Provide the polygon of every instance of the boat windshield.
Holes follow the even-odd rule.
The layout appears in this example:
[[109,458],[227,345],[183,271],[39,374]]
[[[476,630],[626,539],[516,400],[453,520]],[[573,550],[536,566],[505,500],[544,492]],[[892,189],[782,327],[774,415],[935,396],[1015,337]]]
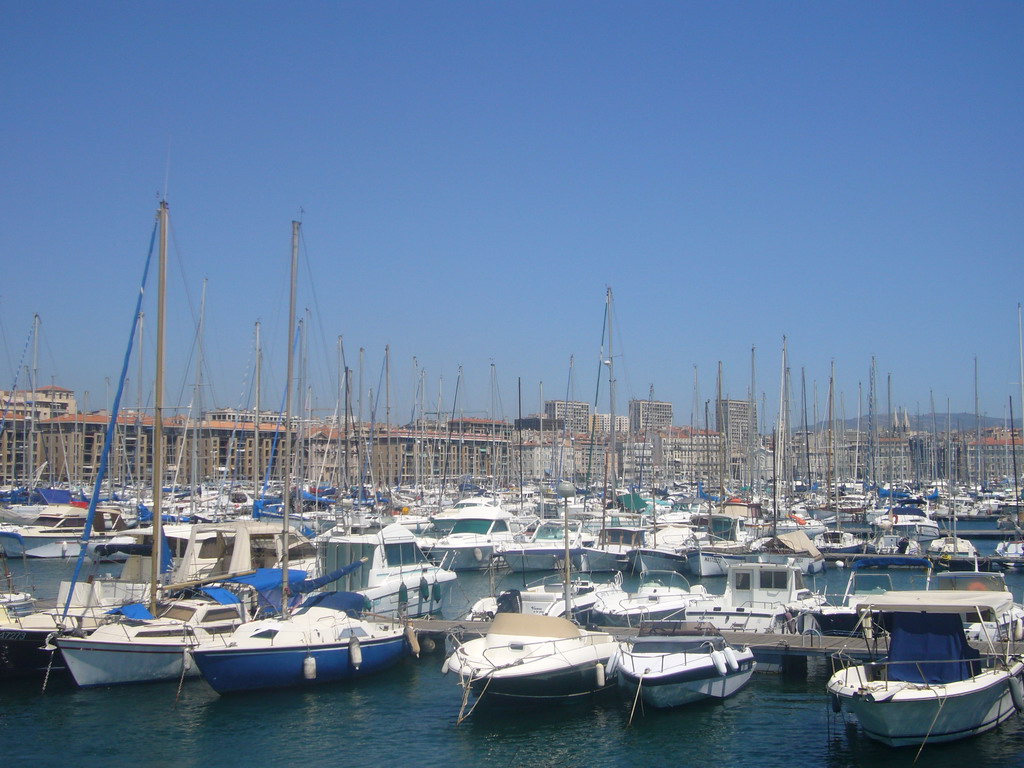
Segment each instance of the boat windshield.
[[384,545],[385,553],[385,558],[388,566],[394,567],[396,566],[415,565],[427,562],[426,558],[415,542],[411,542],[389,543]]
[[486,519],[463,519],[455,522],[450,532],[453,534],[459,533],[482,534],[486,534],[490,532],[493,521]]

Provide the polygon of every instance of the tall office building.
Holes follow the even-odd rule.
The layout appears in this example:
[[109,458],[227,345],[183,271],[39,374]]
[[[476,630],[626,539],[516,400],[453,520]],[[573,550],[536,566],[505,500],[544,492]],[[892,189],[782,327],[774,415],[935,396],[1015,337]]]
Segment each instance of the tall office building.
[[554,419],[564,419],[568,431],[572,434],[588,433],[589,425],[590,407],[587,402],[552,400],[545,402],[545,416]]
[[672,426],[673,416],[673,407],[671,403],[649,400],[630,400],[629,405],[629,428],[631,433],[640,434],[650,431],[663,431]]
[[747,451],[756,438],[757,418],[756,403],[746,400],[736,400],[724,399],[719,401],[716,410],[716,429],[726,440],[731,451],[740,452]]

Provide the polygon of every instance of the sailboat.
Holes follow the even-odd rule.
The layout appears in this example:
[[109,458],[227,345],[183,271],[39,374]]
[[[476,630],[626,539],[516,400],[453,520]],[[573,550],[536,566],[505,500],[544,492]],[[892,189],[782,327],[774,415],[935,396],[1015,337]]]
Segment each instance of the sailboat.
[[[415,647],[415,635],[401,621],[391,618],[359,615],[369,601],[365,595],[351,592],[326,592],[310,596],[293,613],[288,600],[282,600],[278,616],[243,623],[231,632],[215,638],[193,650],[193,657],[204,678],[219,693],[295,686],[338,681],[367,675],[398,663]],[[286,491],[283,501],[283,536],[289,535],[293,454],[289,428],[286,432]],[[300,223],[293,221],[289,334],[295,327],[295,293]],[[289,339],[284,424],[290,425],[294,346]],[[297,586],[289,582],[288,551],[286,547],[279,585],[282,596],[294,593]],[[334,575],[321,577],[325,582]]]
[[153,520],[149,605],[129,604],[108,612],[107,621],[89,634],[78,632],[58,635],[54,641],[77,684],[82,687],[146,682],[173,679],[197,673],[192,666],[189,653],[192,648],[212,635],[229,631],[244,621],[248,613],[239,598],[223,589],[192,597],[160,599],[161,578],[172,569],[162,533],[163,427],[163,380],[167,246],[169,215],[167,203],[161,202],[158,215],[160,240],[159,260],[156,378],[154,404]]

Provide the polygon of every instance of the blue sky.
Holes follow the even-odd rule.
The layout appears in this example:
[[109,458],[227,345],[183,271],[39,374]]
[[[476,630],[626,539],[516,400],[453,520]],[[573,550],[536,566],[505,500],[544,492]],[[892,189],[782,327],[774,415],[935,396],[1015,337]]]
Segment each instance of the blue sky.
[[[717,364],[723,362],[725,395],[747,398],[752,347],[756,348],[758,400],[775,421],[784,334],[797,398],[802,371],[823,412],[831,360],[848,417],[855,416],[860,385],[865,408],[871,357],[876,357],[881,408],[891,379],[894,405],[916,412],[974,410],[974,358],[979,360],[981,411],[1000,419],[1019,394],[1017,317],[1024,238],[1024,6],[1018,3],[464,2],[429,3],[4,3],[0,35],[3,118],[0,122],[0,241],[5,277],[0,292],[4,350],[0,388],[10,387],[34,312],[42,318],[39,379],[75,389],[98,409],[117,376],[159,194],[167,193],[173,222],[168,331],[168,389],[172,400],[189,401],[189,362],[203,280],[207,279],[205,405],[247,405],[255,322],[262,324],[265,347],[265,404],[276,405],[283,385],[290,221],[304,220],[299,304],[310,314],[307,377],[318,411],[334,409],[339,334],[351,368],[365,347],[364,390],[378,391],[385,345],[390,345],[393,421],[412,414],[415,365],[426,370],[428,410],[451,408],[459,365],[464,371],[458,406],[466,415],[517,415],[517,380],[522,380],[524,412],[536,412],[541,381],[547,398],[594,400],[606,286],[613,288],[619,409],[632,397],[674,401],[677,424],[689,423],[696,365],[702,401],[714,396]],[[144,363],[152,368],[153,322],[148,319]]]

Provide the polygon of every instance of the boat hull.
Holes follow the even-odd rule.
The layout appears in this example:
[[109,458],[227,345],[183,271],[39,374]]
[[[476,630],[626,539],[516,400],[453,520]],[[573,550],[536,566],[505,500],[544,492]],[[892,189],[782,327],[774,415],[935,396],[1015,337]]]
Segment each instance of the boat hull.
[[[896,687],[892,690],[879,685],[862,688],[857,682],[859,666],[838,672],[828,683],[828,690],[841,701],[842,705],[854,714],[868,737],[894,747],[915,746],[959,740],[992,730],[1016,712],[1010,688],[1010,674],[1005,671],[989,671],[971,680],[944,685]],[[1020,672],[1019,663],[1015,671]]]
[[61,652],[45,648],[48,638],[56,629],[39,630],[35,629],[23,629],[15,627],[0,628],[0,680],[37,677],[44,676],[49,668],[51,673],[66,672],[66,667]]
[[[408,652],[408,646],[403,632],[387,638],[363,641],[360,646],[362,659],[358,667],[353,663],[348,641],[320,645],[244,647],[209,647],[197,649],[194,653],[196,664],[205,680],[220,694],[263,689],[308,686],[349,680],[366,676],[386,669],[400,662]],[[307,658],[315,659],[314,676],[309,678]]]
[[645,674],[620,667],[617,673],[618,683],[624,694],[634,699],[639,685],[640,697],[645,704],[657,708],[671,708],[709,699],[725,699],[737,693],[749,683],[755,667],[753,658],[740,662],[738,670],[721,675],[710,661],[682,669],[659,674]]
[[57,641],[68,668],[79,687],[92,687],[154,682],[198,676],[198,672],[189,652],[194,644],[189,642],[142,643],[137,641],[120,643],[94,641],[89,638],[78,638],[66,636]]

